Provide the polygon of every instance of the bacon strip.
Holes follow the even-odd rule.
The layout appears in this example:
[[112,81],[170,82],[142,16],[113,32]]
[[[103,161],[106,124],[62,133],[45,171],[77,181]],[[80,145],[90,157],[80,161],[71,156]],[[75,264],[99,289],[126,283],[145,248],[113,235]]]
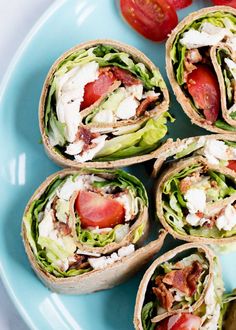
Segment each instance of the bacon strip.
[[125,86],[128,86],[137,85],[141,83],[141,81],[126,70],[115,66],[111,68],[111,69],[114,74],[116,78],[117,79],[121,81]]
[[165,309],[170,310],[173,304],[174,300],[172,293],[169,291],[165,285],[166,284],[161,283],[158,287],[154,287],[152,288],[153,292],[157,297],[160,302],[160,305],[165,308]]
[[193,295],[195,293],[197,285],[197,282],[200,276],[203,269],[201,264],[197,261],[194,261],[192,265],[179,270],[174,270],[169,273],[167,273],[163,279],[163,282],[179,290],[189,296]]
[[136,110],[136,116],[138,116],[138,117],[144,114],[147,109],[149,106],[151,104],[156,101],[157,101],[158,97],[159,96],[149,96],[145,99],[141,101],[143,102],[141,102]]

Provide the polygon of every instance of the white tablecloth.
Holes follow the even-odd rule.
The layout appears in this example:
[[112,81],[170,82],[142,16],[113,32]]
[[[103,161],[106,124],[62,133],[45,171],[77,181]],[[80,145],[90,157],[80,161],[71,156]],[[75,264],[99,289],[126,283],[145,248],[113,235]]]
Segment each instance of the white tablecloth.
[[[0,14],[0,77],[2,77],[7,69],[8,66],[17,49],[28,32],[47,7],[51,4],[53,0],[0,0],[1,7]],[[17,311],[12,302],[11,302],[1,281],[0,282],[0,330],[27,330],[28,328]]]

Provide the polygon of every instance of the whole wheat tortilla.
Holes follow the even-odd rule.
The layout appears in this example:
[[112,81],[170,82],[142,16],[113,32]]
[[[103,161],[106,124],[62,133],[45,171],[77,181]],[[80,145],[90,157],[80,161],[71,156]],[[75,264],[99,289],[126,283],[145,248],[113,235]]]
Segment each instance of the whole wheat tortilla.
[[[219,133],[228,133],[229,131],[219,128],[218,128],[211,124],[206,122],[205,118],[203,118],[197,113],[188,97],[186,97],[176,79],[175,74],[173,68],[171,57],[171,50],[177,35],[184,27],[190,24],[194,21],[212,12],[216,12],[221,11],[225,12],[230,13],[236,16],[236,9],[228,6],[215,6],[213,7],[208,7],[192,13],[185,18],[173,29],[171,34],[166,43],[166,69],[168,77],[174,93],[178,101],[186,114],[190,119],[192,123],[204,128],[209,131]],[[221,81],[218,82],[221,84]]]
[[[194,156],[174,163],[168,168],[159,176],[155,186],[156,210],[158,219],[159,219],[165,229],[175,238],[183,240],[190,242],[198,242],[217,245],[228,244],[236,242],[236,235],[231,237],[219,238],[207,238],[199,236],[188,235],[187,233],[183,234],[177,233],[167,222],[165,218],[162,203],[162,195],[163,187],[165,183],[171,176],[185,168],[194,164],[198,163],[208,167],[210,169],[218,172],[230,177],[236,182],[235,172],[227,168],[224,168],[220,166],[209,165],[206,159],[202,156]],[[224,207],[227,202],[224,200],[217,202],[216,207],[219,208],[220,206]],[[235,194],[227,199],[228,203],[232,202],[232,201],[236,200],[236,194]]]
[[214,267],[214,255],[212,251],[206,246],[202,244],[198,243],[187,243],[189,244],[184,244],[174,249],[167,252],[160,257],[155,260],[145,273],[139,286],[137,294],[134,315],[134,325],[136,330],[143,330],[141,315],[142,310],[145,299],[145,296],[149,282],[156,268],[163,263],[173,258],[178,254],[184,251],[191,249],[197,249],[201,252],[204,252],[205,256],[209,263],[209,274],[206,285],[205,285],[200,297],[197,302],[196,302],[188,309],[181,309],[168,312],[162,314],[153,318],[153,322],[156,323],[167,317],[168,317],[174,314],[188,312],[192,312],[198,308],[204,301],[206,293],[209,287],[213,281]]
[[[89,41],[76,46],[63,54],[52,66],[49,71],[43,86],[39,104],[39,122],[40,130],[44,147],[47,154],[54,162],[63,167],[80,168],[89,168],[93,167],[100,168],[108,168],[121,167],[142,162],[154,158],[156,154],[156,150],[148,154],[112,161],[89,161],[82,163],[68,159],[62,155],[56,152],[49,142],[49,140],[45,132],[44,121],[44,113],[47,95],[51,80],[59,64],[67,57],[76,51],[83,49],[87,49],[101,44],[110,45],[121,51],[126,52],[132,56],[134,60],[145,64],[145,66],[151,70],[159,70],[142,52],[133,47],[123,43],[112,40],[102,39],[100,40]],[[115,124],[110,125],[111,130],[116,127],[130,126],[130,124],[141,123],[145,121],[149,116],[158,118],[162,114],[168,110],[169,104],[169,94],[166,86],[161,88],[163,95],[163,102],[160,104],[148,114],[143,117],[143,118],[131,121],[131,120],[122,121]],[[96,102],[96,104],[85,110],[86,115],[108,94],[101,96],[101,99]],[[104,128],[110,127],[106,124],[102,125],[98,124],[94,124],[89,126],[89,128],[105,127]],[[110,91],[115,87],[112,86]]]
[[224,78],[221,66],[218,62],[217,59],[217,53],[218,49],[222,49],[228,51],[231,55],[231,59],[235,61],[235,56],[234,52],[231,47],[225,45],[220,43],[220,44],[211,47],[210,54],[210,55],[215,72],[216,73],[219,84],[221,96],[221,105],[222,115],[225,121],[233,127],[236,127],[236,120],[232,119],[229,115],[227,104],[227,95]]
[[[46,270],[41,268],[38,263],[30,245],[27,235],[26,227],[23,219],[22,222],[22,234],[24,246],[32,267],[41,280],[52,290],[59,293],[82,294],[109,288],[124,281],[133,275],[147,262],[152,258],[155,253],[159,251],[163,243],[167,233],[163,230],[160,233],[159,237],[154,241],[140,248],[137,248],[148,234],[149,226],[147,207],[145,206],[140,213],[137,220],[138,224],[144,223],[144,232],[142,237],[136,246],[136,251],[130,255],[121,259],[101,270],[93,270],[87,273],[73,277],[63,278],[58,278],[53,275],[46,272]],[[48,177],[35,192],[29,201],[24,212],[24,216],[26,215],[32,202],[40,197],[51,182],[57,177],[62,178],[68,175],[78,173],[85,174],[89,174],[89,170],[85,169],[77,171],[73,169],[67,169],[58,172]],[[119,243],[111,243],[103,248],[91,248],[85,245],[78,246],[79,248],[86,252],[93,252],[109,254],[123,246],[126,246],[132,243],[133,237],[133,233],[137,226],[134,224],[126,237]]]
[[[206,140],[214,139],[218,140],[229,141],[236,141],[236,134],[228,133],[226,134],[215,134],[199,136],[191,137],[183,139],[179,139],[179,138],[175,141],[172,140],[174,139],[169,139],[160,147],[156,156],[156,160],[153,166],[152,177],[156,178],[162,166],[168,157],[174,156],[176,154],[176,150],[182,145],[186,145],[186,142],[190,141],[191,139],[191,143],[187,143],[189,146],[192,142],[197,142],[200,138],[204,138]],[[233,174],[233,172],[230,173]]]

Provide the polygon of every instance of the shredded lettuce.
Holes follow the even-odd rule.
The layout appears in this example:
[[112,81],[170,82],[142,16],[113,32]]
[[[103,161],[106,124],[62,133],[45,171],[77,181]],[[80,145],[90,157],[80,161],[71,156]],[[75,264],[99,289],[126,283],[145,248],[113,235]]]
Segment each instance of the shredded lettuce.
[[143,308],[142,307],[141,318],[142,322],[143,330],[154,330],[155,328],[155,323],[152,323],[151,320],[154,315],[153,316],[154,308],[154,302],[147,302],[149,303],[145,304]]

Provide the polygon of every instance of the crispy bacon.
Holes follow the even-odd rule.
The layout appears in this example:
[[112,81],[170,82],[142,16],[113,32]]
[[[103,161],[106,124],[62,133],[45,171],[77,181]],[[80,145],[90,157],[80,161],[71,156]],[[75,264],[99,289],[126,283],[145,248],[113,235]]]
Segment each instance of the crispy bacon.
[[196,290],[198,280],[202,271],[202,266],[198,261],[194,261],[192,265],[179,270],[174,270],[168,273],[164,276],[163,281],[164,283],[173,287],[179,290],[189,296],[193,295]]
[[86,145],[90,144],[91,140],[99,136],[99,134],[97,133],[93,133],[88,129],[84,128],[86,127],[81,126],[78,131],[76,137],[78,139],[83,141]]
[[75,254],[74,257],[75,261],[71,263],[70,264],[70,269],[83,269],[89,267],[89,263],[86,261],[86,257],[81,255]]
[[170,310],[173,304],[174,300],[174,298],[172,294],[167,288],[164,283],[160,283],[158,287],[154,287],[152,288],[153,292],[157,297],[160,302],[160,305],[164,308],[168,310]]
[[64,236],[66,236],[71,234],[72,230],[69,226],[68,223],[63,223],[65,222],[58,221],[57,223],[56,221],[55,228]]
[[116,78],[116,79],[120,80],[125,86],[128,86],[137,85],[141,83],[142,82],[138,79],[136,77],[126,70],[115,66],[111,68],[111,69],[114,74]]
[[198,63],[202,61],[202,57],[198,50],[199,49],[191,49],[187,51],[184,61],[184,77],[186,81],[188,74],[189,74],[196,69],[196,66],[194,64]]
[[158,97],[159,96],[148,96],[146,99],[142,100],[137,109],[136,110],[136,116],[138,116],[138,117],[144,114],[147,110],[150,105],[156,101],[157,101]]

